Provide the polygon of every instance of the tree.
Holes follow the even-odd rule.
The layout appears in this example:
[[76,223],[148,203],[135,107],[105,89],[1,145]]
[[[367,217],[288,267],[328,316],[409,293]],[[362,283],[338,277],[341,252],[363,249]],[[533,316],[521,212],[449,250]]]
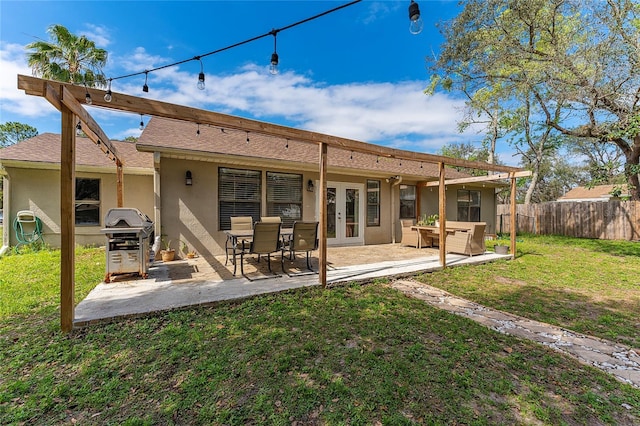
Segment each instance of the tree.
[[442,28],[445,40],[440,57],[429,66],[433,73],[430,90],[441,88],[469,93],[474,98],[481,92],[495,93],[492,99],[506,109],[514,111],[521,108],[525,99],[535,101],[535,120],[574,140],[587,139],[602,144],[614,144],[624,156],[624,170],[628,181],[634,190],[632,198],[640,200],[640,5],[632,0],[469,0],[459,16]]
[[0,148],[8,146],[26,139],[34,137],[38,135],[37,129],[31,126],[17,122],[7,122],[0,125]]
[[[467,142],[462,142],[458,143],[453,143],[445,145],[438,151],[438,154],[452,158],[462,159],[472,161],[487,162],[491,156],[489,149],[484,145],[480,147],[473,146],[474,144]],[[486,171],[477,169],[461,167],[453,167],[457,170],[475,176],[486,175]],[[496,157],[491,160],[491,164],[502,164]]]
[[101,69],[106,65],[107,57],[106,50],[96,47],[95,43],[84,36],[79,37],[71,33],[64,26],[56,24],[49,27],[47,30],[52,42],[38,41],[29,44],[25,47],[32,50],[27,53],[28,64],[32,69],[34,75],[53,80],[74,83],[82,83],[89,87],[104,86],[107,80]]

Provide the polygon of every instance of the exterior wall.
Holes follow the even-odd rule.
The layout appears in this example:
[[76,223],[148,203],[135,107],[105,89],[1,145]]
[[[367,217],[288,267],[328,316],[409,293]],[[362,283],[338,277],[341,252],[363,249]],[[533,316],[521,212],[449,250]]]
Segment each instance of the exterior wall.
[[[262,214],[266,216],[266,187],[264,183],[267,171],[273,171],[302,174],[303,182],[302,219],[306,221],[318,220],[316,199],[319,193],[318,184],[319,175],[317,171],[295,171],[272,167],[237,165],[215,162],[175,159],[163,157],[160,162],[160,172],[161,228],[160,232],[165,242],[171,241],[171,248],[181,251],[183,242],[202,256],[209,258],[224,254],[226,235],[219,228],[218,220],[219,214],[218,201],[218,168],[223,167],[257,170],[262,171]],[[381,226],[367,227],[365,221],[364,234],[365,244],[378,244],[391,242],[390,207],[390,195],[389,186],[384,179],[376,179],[381,181]],[[328,174],[327,179],[331,181],[359,183],[366,187],[367,178],[359,176],[351,176]],[[185,185],[186,171],[191,171],[193,179],[192,186]],[[310,192],[305,189],[309,179],[314,182],[314,191]]]
[[[473,187],[467,186],[466,189],[477,190],[481,192],[480,198],[481,202],[480,211],[480,221],[487,223],[485,233],[496,233],[496,205],[495,188],[489,187]],[[430,187],[428,188],[421,188],[421,198],[420,213],[428,215],[435,214],[439,214],[438,187]],[[463,185],[448,185],[445,192],[446,200],[446,216],[448,220],[457,220],[457,189],[463,189]]]
[[[5,211],[4,226],[9,228],[9,244],[13,246],[17,243],[12,223],[19,210],[31,210],[42,220],[44,241],[48,245],[52,247],[60,247],[60,170],[25,169],[19,168],[7,168],[7,173],[10,184],[10,191],[5,192],[5,197],[9,197],[9,211]],[[100,233],[104,218],[108,210],[117,206],[116,177],[114,168],[114,174],[79,172],[75,173],[78,178],[95,178],[101,180],[100,191],[100,212],[101,222],[100,226],[82,226],[76,227],[76,244],[81,245],[104,245],[106,240],[104,234]],[[153,214],[153,190],[152,176],[130,175],[124,175],[124,207],[136,207],[149,216]]]

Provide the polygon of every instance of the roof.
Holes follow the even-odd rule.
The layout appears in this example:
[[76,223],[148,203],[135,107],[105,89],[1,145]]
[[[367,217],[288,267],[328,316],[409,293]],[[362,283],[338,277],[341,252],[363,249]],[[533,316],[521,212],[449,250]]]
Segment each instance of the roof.
[[[34,137],[9,146],[0,150],[0,161],[9,160],[32,163],[55,164],[60,164],[61,146],[61,134],[44,133]],[[113,167],[114,173],[116,169],[114,161],[109,159],[94,142],[85,137],[76,137],[76,165],[92,167]],[[138,168],[153,169],[153,154],[137,151],[135,143],[131,142],[111,140],[121,158],[125,170],[129,168]]]
[[[251,132],[200,125],[184,121],[153,117],[148,123],[137,144],[139,150],[148,151],[159,151],[169,154],[203,156],[227,155],[254,159],[283,161],[316,166],[319,161],[319,148],[316,144]],[[439,176],[437,164],[424,162],[394,159],[340,149],[328,146],[327,156],[328,166],[332,168],[362,170],[367,175],[393,175],[412,176],[418,179],[430,180]],[[468,175],[449,168],[445,171],[447,178],[467,177]]]
[[557,200],[560,201],[607,201],[612,197],[611,193],[615,187],[621,187],[624,195],[627,193],[627,185],[600,185],[590,188],[581,186],[573,188]]

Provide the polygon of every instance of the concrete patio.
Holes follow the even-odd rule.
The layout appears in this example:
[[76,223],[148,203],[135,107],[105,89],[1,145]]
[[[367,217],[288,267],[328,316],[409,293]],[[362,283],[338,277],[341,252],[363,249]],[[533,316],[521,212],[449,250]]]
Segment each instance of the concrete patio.
[[[80,327],[95,323],[198,305],[207,305],[310,286],[318,286],[318,274],[312,274],[290,277],[281,273],[280,256],[272,258],[272,270],[282,276],[263,279],[267,261],[253,258],[246,262],[246,271],[251,278],[263,278],[250,281],[240,275],[239,267],[237,277],[232,275],[233,267],[230,262],[225,266],[225,256],[209,259],[200,257],[169,262],[154,262],[146,279],[138,278],[98,284],[75,308],[74,327]],[[416,249],[412,247],[402,247],[398,243],[375,246],[329,248],[327,252],[328,267],[327,274],[328,286],[351,282],[364,282],[379,278],[398,278],[441,269],[437,249]],[[510,259],[511,255],[498,255],[492,252],[472,257],[452,254],[447,255],[447,265],[452,267],[485,263],[501,259]],[[287,269],[296,272],[298,267],[304,270],[305,258],[299,256],[295,263],[287,263]],[[311,264],[317,269],[317,257]]]

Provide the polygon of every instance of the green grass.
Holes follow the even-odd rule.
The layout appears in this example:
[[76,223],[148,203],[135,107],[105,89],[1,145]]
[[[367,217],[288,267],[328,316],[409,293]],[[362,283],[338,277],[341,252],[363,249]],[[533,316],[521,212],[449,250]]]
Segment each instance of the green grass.
[[[640,391],[540,345],[496,333],[466,319],[443,312],[393,290],[383,282],[364,286],[354,285],[325,290],[310,288],[206,308],[196,308],[85,328],[66,335],[58,332],[57,292],[58,280],[48,272],[31,283],[35,293],[28,307],[12,301],[0,320],[0,424],[113,424],[136,425],[176,424],[229,425],[262,424],[392,424],[638,424],[640,420]],[[54,251],[0,258],[1,298],[21,298],[23,293],[13,279],[25,279],[30,274],[14,272],[16,268],[38,271],[37,262],[52,268],[59,259]],[[104,274],[104,250],[78,250],[76,297],[81,298]],[[496,275],[504,276],[510,268],[525,270],[525,255],[515,261],[479,266],[496,268]],[[544,244],[563,246],[561,240],[537,243],[526,238],[521,247],[545,259]],[[621,260],[631,262],[634,254],[617,254]],[[598,249],[581,247],[597,257]],[[456,268],[430,276],[453,274]],[[597,321],[607,328],[611,322]]]
[[481,304],[584,333],[623,343],[640,349],[640,243],[635,242],[590,240],[559,237],[544,237],[522,236],[517,244],[517,255],[516,260],[469,267],[449,268],[441,273],[422,275],[419,280]]

